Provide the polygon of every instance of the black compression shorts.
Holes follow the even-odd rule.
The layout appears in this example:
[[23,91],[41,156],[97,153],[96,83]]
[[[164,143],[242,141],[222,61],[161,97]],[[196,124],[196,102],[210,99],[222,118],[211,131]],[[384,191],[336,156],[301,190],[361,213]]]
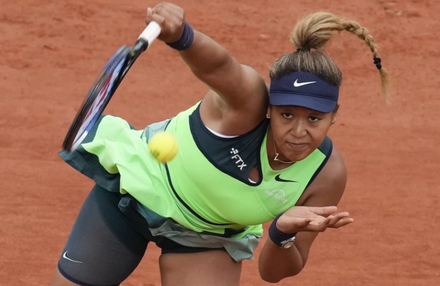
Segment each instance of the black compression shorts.
[[89,194],[82,207],[58,262],[58,268],[61,274],[70,281],[80,285],[101,286],[118,285],[126,279],[135,269],[140,262],[150,241],[154,242],[162,249],[162,254],[171,253],[192,253],[219,249],[207,248],[197,248],[183,246],[165,237],[152,236],[149,230],[148,223],[135,209],[136,202],[133,198],[128,206],[121,207],[120,202],[122,197],[131,195],[122,195],[118,193],[110,192],[96,185]]

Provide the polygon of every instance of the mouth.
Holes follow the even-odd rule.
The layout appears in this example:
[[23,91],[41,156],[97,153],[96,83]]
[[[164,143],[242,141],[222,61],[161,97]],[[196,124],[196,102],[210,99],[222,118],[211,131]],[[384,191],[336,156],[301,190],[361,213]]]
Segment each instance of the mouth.
[[288,145],[291,149],[296,150],[301,150],[307,148],[309,144],[308,143],[292,142],[287,142]]

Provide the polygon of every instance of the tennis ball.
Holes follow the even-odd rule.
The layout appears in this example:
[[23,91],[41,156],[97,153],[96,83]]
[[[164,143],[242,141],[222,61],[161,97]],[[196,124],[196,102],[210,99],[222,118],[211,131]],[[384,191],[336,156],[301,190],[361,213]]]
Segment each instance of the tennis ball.
[[156,160],[162,163],[166,163],[173,159],[176,155],[178,150],[178,145],[176,139],[173,134],[165,131],[161,131],[154,135],[153,136],[148,143],[148,146],[151,153]]

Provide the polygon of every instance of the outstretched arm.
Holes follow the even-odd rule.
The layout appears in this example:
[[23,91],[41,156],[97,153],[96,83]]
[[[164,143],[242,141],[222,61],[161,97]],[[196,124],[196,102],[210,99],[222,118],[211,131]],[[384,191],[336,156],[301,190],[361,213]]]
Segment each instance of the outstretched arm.
[[[211,99],[214,105],[220,108],[237,111],[252,111],[244,115],[254,119],[259,122],[264,118],[267,104],[267,89],[263,79],[256,71],[249,67],[242,65],[223,47],[206,35],[198,31],[194,30],[194,36],[192,45],[186,50],[180,51],[180,55],[190,68],[194,75],[211,88],[215,93]],[[171,3],[160,3],[152,9],[148,8],[146,20],[147,24],[154,20],[161,26],[162,31],[158,38],[167,43],[173,43],[179,40],[183,33],[185,22],[185,18],[183,9]]]
[[[319,233],[324,231],[328,228],[340,228],[354,221],[347,212],[338,212],[336,205],[337,205],[344,191],[346,182],[346,170],[340,155],[335,148],[331,157],[321,172],[309,188],[312,188],[310,195],[302,206],[297,206],[293,207],[284,213],[278,220],[276,224],[278,229],[286,233],[297,233],[295,243],[290,249],[282,249],[268,238],[259,257],[259,268],[260,276],[265,280],[271,282],[278,282],[284,278],[296,275],[303,269],[306,263],[311,246],[314,240]],[[279,261],[275,265],[273,261]]]

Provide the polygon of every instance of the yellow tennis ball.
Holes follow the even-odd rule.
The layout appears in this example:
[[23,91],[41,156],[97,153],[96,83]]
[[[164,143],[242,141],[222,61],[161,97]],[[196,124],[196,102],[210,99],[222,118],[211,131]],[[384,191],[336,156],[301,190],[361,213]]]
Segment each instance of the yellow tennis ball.
[[164,131],[156,134],[152,137],[148,143],[148,146],[151,153],[156,160],[163,163],[169,162],[171,160],[176,156],[178,149],[178,145],[176,139],[173,134],[168,132]]

